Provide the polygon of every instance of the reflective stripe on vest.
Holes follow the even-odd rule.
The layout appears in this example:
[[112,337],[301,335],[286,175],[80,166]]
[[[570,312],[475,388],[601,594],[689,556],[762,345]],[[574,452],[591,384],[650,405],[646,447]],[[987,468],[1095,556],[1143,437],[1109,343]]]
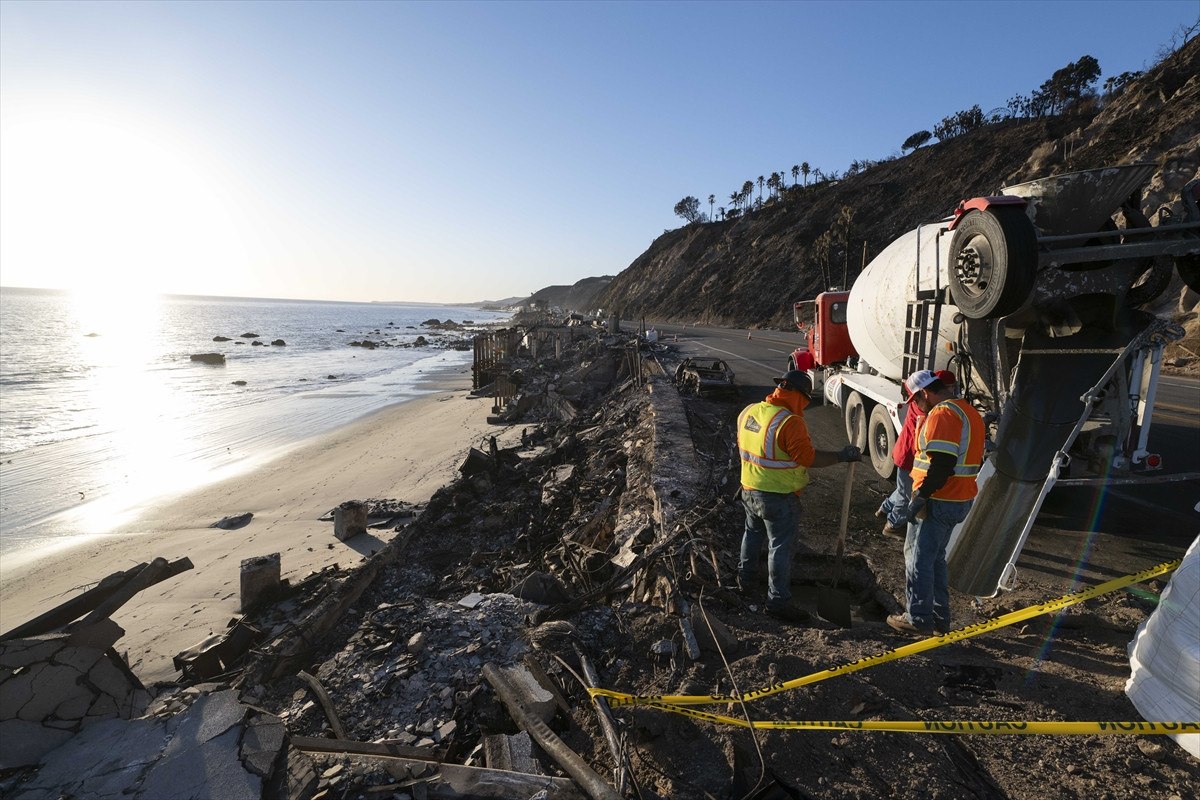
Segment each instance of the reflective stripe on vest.
[[[919,486],[932,464],[929,448],[931,444],[942,444],[950,446],[934,448],[933,452],[952,452],[957,459],[951,476],[946,483],[931,496],[935,499],[963,501],[972,499],[977,493],[975,479],[981,468],[983,447],[972,447],[971,434],[972,430],[971,421],[964,409],[952,400],[946,400],[931,409],[920,429],[917,439],[917,453],[913,466],[912,474],[915,485]],[[945,408],[957,416],[960,424],[960,435],[957,442],[942,440],[927,440],[926,429],[934,411]],[[972,450],[978,450],[977,458],[972,459]]]
[[788,409],[763,402],[748,407],[739,415],[737,432],[741,468],[741,481],[744,486],[762,491],[785,493],[798,491],[808,484],[807,470],[778,445],[778,434],[783,425],[794,415]]

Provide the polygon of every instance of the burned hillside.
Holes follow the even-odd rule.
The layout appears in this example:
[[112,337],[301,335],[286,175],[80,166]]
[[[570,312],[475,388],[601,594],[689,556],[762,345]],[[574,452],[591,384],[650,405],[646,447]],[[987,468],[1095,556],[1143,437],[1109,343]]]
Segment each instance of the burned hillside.
[[1002,186],[1052,174],[1134,162],[1155,162],[1159,167],[1142,199],[1142,211],[1156,225],[1181,217],[1181,208],[1171,205],[1183,185],[1196,175],[1200,159],[1200,38],[1193,41],[1104,103],[1082,102],[1061,115],[994,123],[874,165],[846,178],[787,189],[781,196],[733,220],[691,224],[666,232],[614,279],[594,305],[620,312],[624,317],[741,327],[790,327],[792,302],[810,298],[832,285],[850,286],[863,264],[904,231],[949,214],[961,198],[992,194]]

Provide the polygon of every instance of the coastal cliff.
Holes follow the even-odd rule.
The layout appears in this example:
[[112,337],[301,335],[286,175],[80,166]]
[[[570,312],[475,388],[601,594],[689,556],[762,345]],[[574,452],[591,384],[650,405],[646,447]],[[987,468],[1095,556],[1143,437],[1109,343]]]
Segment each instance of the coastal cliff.
[[[1144,160],[1160,165],[1143,195],[1142,210],[1157,225],[1161,206],[1169,205],[1200,164],[1200,43],[1198,38],[1117,93],[1077,103],[1069,112],[1053,116],[997,122],[916,150],[904,156],[869,164],[848,177],[786,188],[759,207],[731,220],[692,223],[663,233],[600,293],[591,307],[617,311],[623,317],[743,327],[791,327],[793,301],[809,298],[831,285],[849,285],[867,262],[904,231],[949,214],[961,198],[995,193],[1001,186],[1052,174]],[[1177,280],[1166,296],[1180,297],[1182,286]],[[847,226],[843,208],[851,209]]]

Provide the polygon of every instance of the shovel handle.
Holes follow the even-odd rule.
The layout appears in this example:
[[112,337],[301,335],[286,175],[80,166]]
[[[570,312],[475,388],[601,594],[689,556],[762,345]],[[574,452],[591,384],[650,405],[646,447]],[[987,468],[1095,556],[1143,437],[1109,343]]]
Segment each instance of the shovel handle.
[[836,544],[835,569],[833,584],[835,588],[839,583],[846,536],[848,531],[849,511],[855,472],[857,462],[851,461],[848,465],[844,486],[840,523]]

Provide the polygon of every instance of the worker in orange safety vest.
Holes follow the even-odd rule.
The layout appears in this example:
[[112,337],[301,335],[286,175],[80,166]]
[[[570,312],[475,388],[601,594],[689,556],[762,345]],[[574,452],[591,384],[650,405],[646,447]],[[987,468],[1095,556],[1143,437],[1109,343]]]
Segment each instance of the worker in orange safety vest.
[[968,401],[954,397],[954,390],[928,369],[911,374],[904,382],[912,403],[927,415],[917,434],[917,450],[912,469],[913,491],[907,514],[908,525],[904,546],[906,581],[906,612],[887,617],[887,625],[900,632],[926,634],[947,632],[950,627],[949,588],[945,553],[953,528],[966,518],[977,492],[976,479],[983,462],[986,432],[982,417]]

